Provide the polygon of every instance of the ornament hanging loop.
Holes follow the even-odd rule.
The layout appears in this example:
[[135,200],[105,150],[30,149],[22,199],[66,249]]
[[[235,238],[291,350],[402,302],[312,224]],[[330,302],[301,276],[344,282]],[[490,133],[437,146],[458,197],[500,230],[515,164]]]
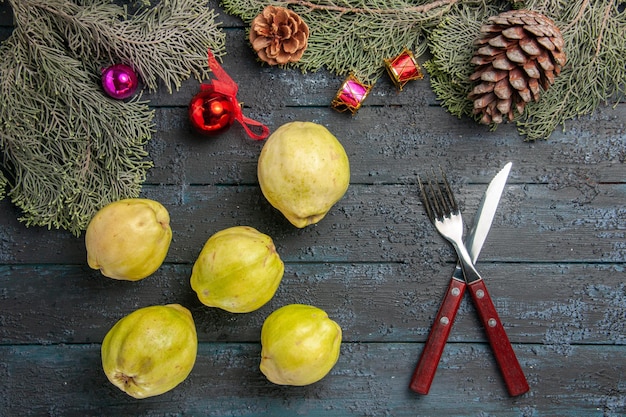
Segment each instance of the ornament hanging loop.
[[208,64],[215,77],[211,82],[200,86],[200,92],[193,97],[189,106],[189,115],[190,121],[194,128],[204,135],[217,135],[229,129],[235,120],[241,124],[249,137],[255,140],[263,140],[269,136],[269,129],[261,123],[243,115],[242,106],[237,99],[238,86],[217,62],[212,52],[208,49]]

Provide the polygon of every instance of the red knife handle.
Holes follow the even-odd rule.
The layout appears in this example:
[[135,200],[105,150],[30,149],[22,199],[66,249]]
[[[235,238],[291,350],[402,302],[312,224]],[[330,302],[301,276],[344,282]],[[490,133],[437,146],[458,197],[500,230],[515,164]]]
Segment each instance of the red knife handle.
[[469,284],[469,289],[483,325],[508,391],[511,396],[517,396],[525,393],[529,391],[529,386],[525,376],[516,356],[483,280],[480,279]]
[[432,326],[427,340],[410,382],[410,389],[420,394],[427,395],[433,380],[443,351],[466,288],[466,283],[457,279],[452,278],[450,282],[442,303]]

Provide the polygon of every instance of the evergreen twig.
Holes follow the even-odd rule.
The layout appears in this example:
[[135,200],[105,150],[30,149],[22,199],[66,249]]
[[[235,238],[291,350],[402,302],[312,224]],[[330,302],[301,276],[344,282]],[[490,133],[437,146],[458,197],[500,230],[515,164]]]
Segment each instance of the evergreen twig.
[[[513,7],[535,10],[552,18],[562,30],[569,62],[550,89],[542,94],[539,102],[527,105],[524,113],[516,122],[520,133],[528,140],[547,139],[558,126],[573,118],[595,111],[600,104],[622,100],[626,89],[626,68],[623,58],[626,54],[626,3],[622,0],[528,0],[524,3],[506,0],[277,0],[274,4],[292,8],[312,27],[308,48],[300,61],[294,65],[304,71],[313,71],[325,67],[332,72],[344,75],[354,71],[364,82],[373,83],[383,73],[383,59],[396,56],[404,46],[414,50],[417,57],[428,51],[431,58],[424,64],[430,75],[431,85],[443,107],[455,115],[472,117],[472,103],[466,98],[472,86],[468,79],[473,69],[470,61],[474,48],[473,41],[479,37],[481,25],[490,17]],[[245,21],[251,21],[267,4],[261,0],[222,0],[226,11],[240,17]]]
[[435,0],[429,3],[418,5],[408,6],[400,10],[395,8],[392,9],[373,6],[369,7],[365,5],[363,7],[341,6],[333,3],[323,4],[317,4],[310,1],[302,0],[283,0],[285,5],[301,6],[310,10],[324,10],[336,12],[343,14],[349,13],[362,14],[390,14],[396,16],[400,13],[426,13],[434,9],[445,7],[458,3],[460,0]]
[[214,10],[209,8],[205,1],[193,0],[173,0],[160,2],[154,7],[142,8],[134,15],[128,16],[125,9],[105,0],[89,0],[80,5],[69,1],[9,0],[14,8],[19,7],[24,13],[15,13],[19,20],[40,18],[51,26],[45,30],[56,30],[67,42],[68,51],[75,57],[97,63],[123,62],[133,66],[146,86],[152,91],[157,89],[159,80],[164,83],[169,92],[180,87],[181,80],[187,79],[192,75],[200,81],[208,76],[206,49],[210,47],[218,56],[224,49],[224,35],[215,22],[217,16]]
[[[291,8],[310,24],[311,29],[307,50],[300,61],[293,65],[304,71],[316,71],[324,67],[332,72],[342,74],[353,72],[364,82],[373,83],[384,72],[383,59],[395,56],[405,47],[412,49],[418,56],[426,51],[425,29],[436,25],[442,17],[458,2],[482,2],[482,0],[348,0],[279,0],[271,4]],[[248,23],[268,4],[262,0],[221,0],[226,12],[240,17]]]
[[[516,120],[519,132],[528,141],[547,139],[559,125],[565,125],[567,120],[592,113],[601,105],[622,100],[626,86],[626,68],[623,58],[626,54],[626,13],[616,0],[528,0],[525,7],[542,13],[552,18],[562,30],[568,62],[549,90],[542,93],[540,101],[528,104],[523,115]],[[471,41],[479,36],[479,25],[498,11],[480,7],[478,15],[470,13],[471,8],[466,5],[459,5],[431,36],[429,40],[433,57],[425,66],[430,72],[433,88],[441,102],[451,113],[460,116],[471,116],[472,104],[466,97],[472,86],[466,81],[473,68],[469,62],[473,48]],[[474,34],[469,36],[459,31],[458,26],[472,28]],[[451,83],[461,87],[456,89],[449,87]]]
[[9,0],[15,14],[15,28],[12,35],[0,45],[0,143],[3,173],[0,177],[0,186],[5,185],[12,202],[22,211],[21,220],[27,224],[66,229],[77,235],[84,229],[95,212],[104,205],[117,199],[137,197],[151,165],[145,147],[153,132],[153,112],[147,103],[137,98],[124,102],[109,98],[100,90],[99,69],[119,61],[133,65],[149,89],[156,89],[160,80],[170,91],[191,75],[201,78],[207,74],[206,51],[210,46],[217,54],[223,53],[225,36],[217,28],[214,12],[202,0],[170,0],[128,17],[123,8],[103,0],[86,0],[79,4],[63,0]]
[[[555,6],[562,12],[555,19],[561,23],[568,56],[568,64],[555,83],[542,97],[541,101],[532,104],[524,118],[518,121],[519,132],[529,140],[546,139],[558,125],[563,125],[568,120],[593,113],[600,106],[612,102],[617,103],[624,98],[626,91],[626,66],[623,61],[626,54],[626,11],[619,9],[619,0],[588,0],[574,2],[562,0]],[[556,5],[547,4],[547,0],[534,0],[528,4],[549,15],[548,7]]]

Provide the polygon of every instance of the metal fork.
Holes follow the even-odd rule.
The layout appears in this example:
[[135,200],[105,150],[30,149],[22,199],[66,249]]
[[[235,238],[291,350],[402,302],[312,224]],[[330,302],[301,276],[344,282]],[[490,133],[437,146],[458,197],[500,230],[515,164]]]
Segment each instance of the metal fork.
[[441,171],[443,181],[435,183],[433,178],[429,178],[425,184],[418,178],[419,186],[428,216],[441,235],[453,245],[457,253],[463,272],[464,277],[477,310],[508,390],[511,396],[517,396],[529,391],[529,386],[513,349],[484,282],[472,263],[471,258],[463,242],[463,220],[453,193],[443,170]]
[[472,282],[481,279],[479,274],[473,265],[471,258],[463,242],[463,232],[464,228],[461,214],[445,173],[441,170],[443,183],[435,185],[431,176],[428,180],[425,186],[418,177],[418,182],[428,216],[441,235],[452,244],[459,257],[459,261],[463,270],[466,282]]

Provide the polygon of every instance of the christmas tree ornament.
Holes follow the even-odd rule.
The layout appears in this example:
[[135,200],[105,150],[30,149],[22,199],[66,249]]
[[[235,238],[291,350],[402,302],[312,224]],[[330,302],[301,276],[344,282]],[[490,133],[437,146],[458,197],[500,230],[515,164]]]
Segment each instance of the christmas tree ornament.
[[564,41],[559,29],[551,19],[536,11],[520,9],[508,11],[492,17],[481,28],[482,37],[475,42],[478,48],[474,53],[471,63],[477,66],[470,78],[475,84],[468,97],[474,104],[473,113],[481,116],[480,122],[485,124],[500,123],[507,119],[511,121],[519,114],[523,113],[526,103],[539,100],[541,89],[546,90],[554,83],[555,77],[559,75],[566,62],[566,55],[564,51]]
[[[220,65],[215,58],[213,54],[209,49],[208,54],[209,67],[216,77],[208,84],[201,84],[199,93],[194,96],[190,102],[188,110],[190,123],[195,130],[204,135],[213,136],[223,133],[236,121],[240,123],[250,138],[257,140],[264,140],[269,134],[269,129],[261,123],[243,115],[242,108],[237,99],[238,86]],[[261,129],[259,134],[252,131],[252,127]]]
[[106,94],[113,98],[122,100],[131,97],[136,92],[138,85],[138,78],[133,68],[128,65],[122,64],[116,64],[102,69],[101,80],[103,88]]
[[261,60],[271,65],[281,65],[299,61],[307,47],[309,32],[308,25],[292,10],[281,7],[269,5],[252,21],[249,33],[249,41]]
[[200,133],[208,135],[218,135],[228,130],[235,120],[235,108],[239,107],[239,103],[230,96],[215,91],[214,84],[201,84],[201,91],[192,98],[189,107],[189,115],[190,121],[194,129]]
[[331,103],[331,107],[340,112],[348,111],[354,116],[371,90],[372,86],[359,81],[354,74],[350,74],[348,78],[344,82]]
[[385,59],[384,61],[387,72],[394,83],[398,91],[402,91],[402,89],[409,81],[423,79],[423,74],[420,67],[411,51],[405,48],[399,55],[392,59]]

